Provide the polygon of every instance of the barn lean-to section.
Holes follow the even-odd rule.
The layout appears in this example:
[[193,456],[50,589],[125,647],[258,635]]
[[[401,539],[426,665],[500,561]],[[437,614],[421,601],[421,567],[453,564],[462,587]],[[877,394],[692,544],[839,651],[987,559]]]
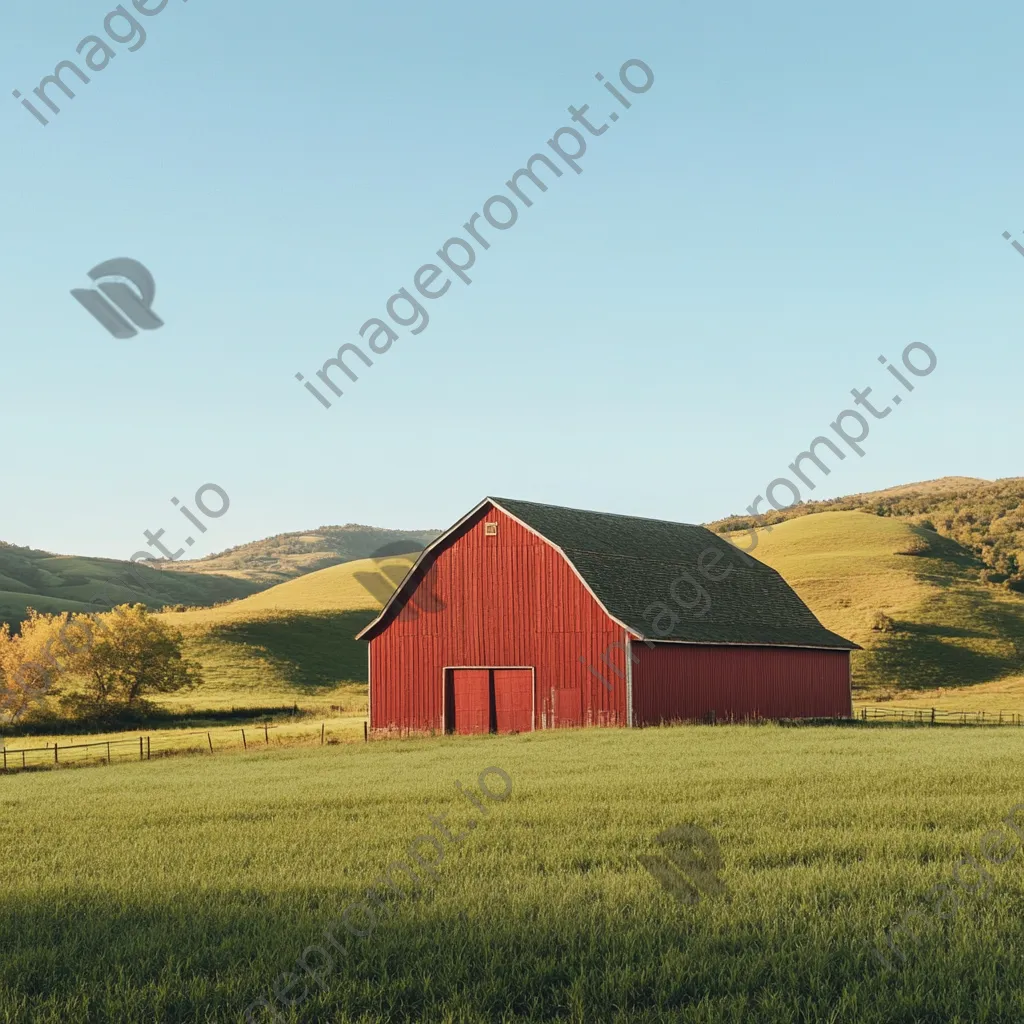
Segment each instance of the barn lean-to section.
[[850,715],[849,652],[856,646],[824,628],[779,575],[702,527],[502,499],[486,499],[427,548],[376,620],[359,635],[369,641],[370,723],[373,730],[481,732],[507,732],[575,725],[647,725],[678,720],[798,717],[830,717]]

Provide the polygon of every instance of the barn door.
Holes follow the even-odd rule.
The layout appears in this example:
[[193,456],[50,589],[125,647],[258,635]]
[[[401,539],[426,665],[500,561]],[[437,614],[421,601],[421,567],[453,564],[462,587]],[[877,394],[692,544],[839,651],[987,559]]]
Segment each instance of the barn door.
[[491,688],[490,671],[486,669],[452,669],[450,673],[452,706],[454,710],[452,727],[457,734],[487,733],[491,731]]
[[533,725],[533,671],[529,668],[517,668],[513,669],[492,669],[496,719],[496,731],[500,733],[511,732],[530,732]]

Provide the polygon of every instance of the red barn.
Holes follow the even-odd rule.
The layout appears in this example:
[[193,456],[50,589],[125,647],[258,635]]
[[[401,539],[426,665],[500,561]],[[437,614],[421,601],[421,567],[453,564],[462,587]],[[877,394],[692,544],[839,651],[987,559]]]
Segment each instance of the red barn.
[[850,652],[858,646],[825,629],[779,574],[704,527],[488,497],[425,549],[377,618],[358,635],[369,640],[370,726],[376,730],[505,732],[578,725],[642,726],[667,721],[850,716]]

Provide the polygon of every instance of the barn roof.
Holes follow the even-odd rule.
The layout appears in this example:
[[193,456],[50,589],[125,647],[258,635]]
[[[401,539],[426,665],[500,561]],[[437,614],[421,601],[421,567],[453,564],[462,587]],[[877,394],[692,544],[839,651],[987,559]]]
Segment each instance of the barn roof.
[[[756,644],[844,649],[859,649],[857,645],[826,629],[778,573],[703,526],[567,508],[512,499],[494,498],[489,500],[559,547],[609,614],[645,638],[699,643]],[[676,592],[683,603],[696,605],[689,612],[673,600],[669,589],[682,577]],[[699,599],[694,586],[685,581],[685,573],[705,590],[709,600]],[[675,618],[665,614],[655,627],[660,602],[674,611]],[[712,580],[701,574],[697,564],[704,552],[703,566]],[[733,569],[722,580],[713,579],[729,568]],[[714,561],[714,552],[721,552],[721,560]]]
[[[402,603],[402,593],[445,541],[489,505],[496,506],[559,549],[609,615],[637,635],[654,640],[712,644],[741,644],[857,650],[859,646],[826,629],[780,575],[774,570],[702,526],[575,509],[512,499],[489,497],[428,546],[380,614],[359,636],[372,636],[390,617],[390,611]],[[688,577],[705,589],[709,600],[699,599]],[[680,602],[695,604],[689,612],[672,599],[673,583]],[[701,574],[698,561],[704,555],[703,567],[711,579]],[[728,568],[733,569],[723,579],[715,579]],[[722,553],[719,560],[713,561],[715,551]],[[675,614],[662,613],[665,607]]]

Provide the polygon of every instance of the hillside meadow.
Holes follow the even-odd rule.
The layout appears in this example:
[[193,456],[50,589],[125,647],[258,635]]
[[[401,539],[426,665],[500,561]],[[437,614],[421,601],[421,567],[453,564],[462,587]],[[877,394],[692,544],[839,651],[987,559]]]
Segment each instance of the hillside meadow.
[[[759,531],[754,556],[779,571],[825,626],[862,645],[866,650],[852,654],[854,700],[896,699],[900,704],[924,692],[926,701],[946,706],[944,692],[955,692],[958,705],[979,709],[1024,711],[1024,700],[1011,708],[1000,702],[1009,692],[1015,699],[1024,681],[1024,596],[983,580],[980,563],[959,544],[930,530],[902,520],[858,511],[836,511],[798,517]],[[891,620],[883,630],[874,628],[879,611]],[[747,536],[739,546],[751,545]]]
[[[0,1021],[50,1024],[103,1021],[238,1022],[261,997],[287,1022],[518,1022],[666,1021],[778,1024],[839,1022],[991,1024],[1024,1020],[1024,851],[991,868],[987,894],[967,872],[955,913],[927,917],[886,967],[871,950],[936,884],[950,883],[959,857],[978,854],[982,838],[1024,798],[1019,779],[1024,730],[723,726],[545,732],[516,736],[399,741],[185,759],[3,778],[0,828],[10,865],[0,895]],[[639,862],[662,829],[684,823],[698,824],[718,841],[725,892],[685,904],[665,890]],[[433,875],[421,868],[418,893],[398,870],[396,891],[382,895],[381,924],[361,939],[344,933],[341,916],[431,825],[432,814],[463,840],[446,844]],[[479,798],[478,775],[494,765],[512,778],[511,798],[487,803],[485,819],[456,788],[457,781]],[[325,930],[348,951],[330,958],[306,953],[307,974],[295,961],[324,939]]]
[[[924,525],[961,545],[977,559],[987,579],[1024,592],[1024,478],[1004,478],[993,481],[967,477],[945,477],[880,490],[819,501],[810,501],[782,510],[768,509],[758,523],[766,525],[827,511],[860,511],[901,521],[909,525]],[[752,524],[749,516],[732,516],[709,525],[716,530],[746,529]]]
[[333,707],[354,711],[366,708],[367,646],[353,638],[375,615],[415,559],[415,554],[402,554],[383,558],[357,560],[318,570],[238,601],[217,607],[164,613],[161,618],[181,631],[185,639],[184,650],[202,665],[205,681],[201,688],[164,697],[160,703],[168,709],[197,708],[261,707],[296,702],[308,710],[325,711]]

